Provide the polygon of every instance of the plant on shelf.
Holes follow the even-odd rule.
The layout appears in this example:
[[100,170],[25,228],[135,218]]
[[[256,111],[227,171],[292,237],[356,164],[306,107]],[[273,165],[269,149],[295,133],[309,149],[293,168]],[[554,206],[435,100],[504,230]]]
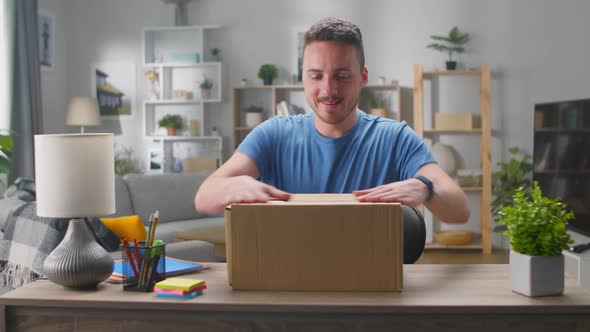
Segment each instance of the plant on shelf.
[[168,134],[168,136],[175,136],[177,130],[182,129],[183,125],[183,120],[181,116],[177,114],[168,114],[161,118],[158,123],[159,127],[167,128]]
[[448,36],[440,36],[432,35],[431,38],[436,41],[443,42],[441,43],[432,43],[426,46],[429,48],[435,49],[435,50],[448,53],[448,61],[446,62],[446,66],[447,70],[452,70],[456,69],[457,62],[453,59],[453,53],[462,53],[465,51],[464,46],[469,40],[469,34],[460,32],[457,26],[454,26],[449,32]]
[[562,251],[568,249],[573,242],[566,230],[567,222],[575,217],[573,212],[569,211],[560,198],[553,199],[543,196],[538,182],[534,181],[529,194],[524,188],[518,188],[513,196],[515,205],[505,206],[499,211],[499,222],[507,226],[503,234],[508,237],[511,245],[510,260],[510,279],[512,290],[523,295],[532,296],[557,295],[563,293],[564,279],[564,259]]
[[204,99],[209,99],[210,97],[210,92],[213,86],[213,81],[210,79],[206,77],[204,77],[203,81],[201,81],[199,85],[201,90],[201,98]]
[[217,62],[220,62],[221,60],[220,56],[221,52],[222,51],[218,48],[212,48],[210,51],[212,56],[216,59]]
[[262,79],[264,83],[264,85],[272,85],[273,78],[274,79],[278,77],[278,70],[276,66],[272,64],[263,64],[259,69],[258,74],[258,78]]
[[511,157],[508,162],[498,162],[499,170],[492,175],[492,194],[494,197],[491,203],[492,211],[492,216],[496,224],[494,227],[494,232],[502,232],[506,230],[506,226],[501,224],[497,224],[498,218],[498,213],[503,206],[513,206],[513,196],[517,188],[522,188],[528,192],[532,184],[532,174],[533,166],[531,162],[531,156],[524,153],[517,147],[513,147],[508,150]]
[[387,115],[385,108],[385,103],[384,99],[377,96],[372,95],[369,99],[369,114],[377,116],[386,117]]
[[[13,140],[11,135],[9,131],[5,130],[0,130],[0,175],[4,174],[8,175],[10,171],[11,164],[10,159],[11,161],[11,152],[13,145]],[[0,183],[5,184],[1,178],[0,179]]]
[[116,151],[114,157],[115,174],[122,176],[129,174],[138,174],[143,173],[139,165],[138,160],[134,157],[134,153],[133,149],[129,147],[122,146],[119,150],[116,146],[115,149]]

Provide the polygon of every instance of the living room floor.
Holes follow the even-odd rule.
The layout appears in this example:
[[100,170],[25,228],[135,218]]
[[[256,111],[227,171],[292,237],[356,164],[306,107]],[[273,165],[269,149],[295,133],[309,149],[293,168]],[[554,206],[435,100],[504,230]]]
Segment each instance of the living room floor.
[[425,250],[421,258],[417,262],[417,264],[509,264],[509,251],[501,249],[494,249],[491,255],[485,255],[480,252],[482,251],[454,250],[438,250],[433,249],[429,250]]

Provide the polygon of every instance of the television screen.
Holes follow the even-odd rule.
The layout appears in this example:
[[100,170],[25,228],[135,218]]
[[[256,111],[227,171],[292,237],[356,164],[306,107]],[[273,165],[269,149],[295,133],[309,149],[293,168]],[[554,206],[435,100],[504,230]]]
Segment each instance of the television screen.
[[538,181],[544,195],[552,198],[561,197],[563,201],[575,213],[575,220],[571,221],[568,227],[573,230],[590,236],[590,99],[536,104],[534,112],[534,125],[533,180]]

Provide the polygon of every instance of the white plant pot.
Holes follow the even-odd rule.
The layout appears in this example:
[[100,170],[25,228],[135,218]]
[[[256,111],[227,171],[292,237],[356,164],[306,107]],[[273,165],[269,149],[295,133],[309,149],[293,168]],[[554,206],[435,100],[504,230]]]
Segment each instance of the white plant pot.
[[534,297],[538,296],[561,295],[564,289],[564,255],[554,256],[531,256],[518,253],[510,250],[510,283],[512,291],[524,295]]

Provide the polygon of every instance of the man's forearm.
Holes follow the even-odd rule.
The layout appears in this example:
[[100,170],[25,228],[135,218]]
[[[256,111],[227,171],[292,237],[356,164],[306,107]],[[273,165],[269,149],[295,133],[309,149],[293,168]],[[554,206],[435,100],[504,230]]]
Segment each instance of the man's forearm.
[[432,199],[425,206],[440,220],[447,223],[464,223],[468,221],[470,214],[467,198],[461,189],[454,183],[450,184],[441,184],[435,185],[434,193]]
[[200,213],[209,214],[222,214],[226,205],[228,205],[224,202],[225,192],[227,189],[223,182],[227,182],[228,178],[213,176],[215,177],[210,177],[205,180],[200,187],[195,197],[195,207]]

